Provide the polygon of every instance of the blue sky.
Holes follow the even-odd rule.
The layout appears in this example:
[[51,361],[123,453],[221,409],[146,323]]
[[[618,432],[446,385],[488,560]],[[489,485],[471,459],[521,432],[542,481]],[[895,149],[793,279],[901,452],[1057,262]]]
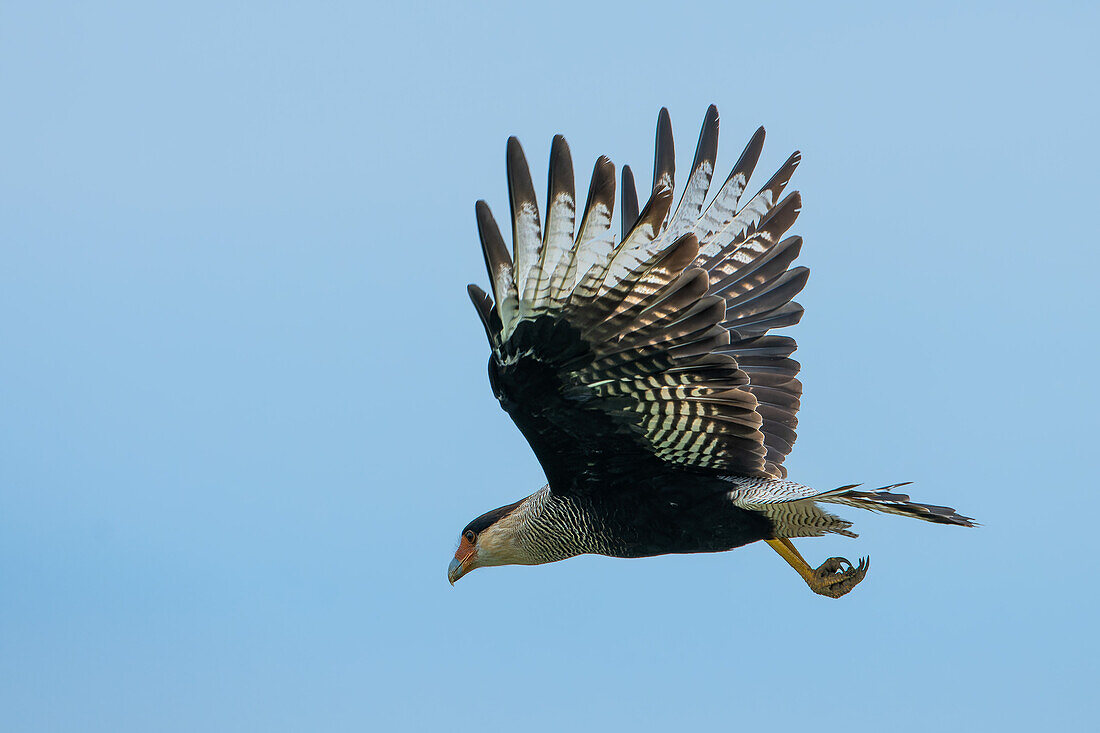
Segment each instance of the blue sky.
[[[1089,446],[1096,435],[1097,197],[1095,4],[696,4],[580,3],[437,6],[408,3],[6,3],[0,17],[0,722],[5,731],[482,730],[797,728],[892,731],[1077,729],[1097,716],[1097,491]],[[483,196],[504,216],[504,140],[520,136],[540,186],[552,134],[565,133],[582,176],[601,152],[648,179],[657,109],[670,107],[683,170],[708,103],[722,113],[719,172],[723,177],[757,124],[769,129],[757,185],[797,147],[805,158],[792,184],[804,193],[802,262],[812,269],[797,337],[806,393],[790,476],[815,487],[914,480],[913,495],[975,515],[985,526],[971,531],[849,511],[862,537],[801,541],[811,563],[833,554],[872,556],[868,580],[839,602],[818,597],[765,545],[725,554],[630,561],[585,557],[545,567],[478,570],[451,589],[444,568],[466,521],[541,486],[540,467],[487,388],[484,339],[464,287],[485,280],[472,204]]]

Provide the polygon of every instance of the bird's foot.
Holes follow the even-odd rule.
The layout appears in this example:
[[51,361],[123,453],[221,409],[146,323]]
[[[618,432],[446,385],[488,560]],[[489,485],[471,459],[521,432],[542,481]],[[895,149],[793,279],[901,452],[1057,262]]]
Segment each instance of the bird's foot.
[[806,579],[807,584],[815,593],[833,598],[838,598],[848,593],[863,580],[866,575],[869,565],[869,558],[861,558],[858,565],[853,566],[851,562],[844,558],[838,557],[833,557],[828,559],[812,572],[811,576]]

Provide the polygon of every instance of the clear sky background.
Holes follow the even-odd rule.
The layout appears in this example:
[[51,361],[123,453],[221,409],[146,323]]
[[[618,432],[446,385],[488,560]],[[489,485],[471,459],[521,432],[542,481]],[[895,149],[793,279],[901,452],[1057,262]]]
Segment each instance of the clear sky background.
[[[539,3],[6,3],[0,9],[0,721],[3,731],[720,730],[1081,730],[1098,718],[1097,391],[1097,4],[931,4]],[[551,135],[566,134],[583,181],[600,152],[649,179],[656,112],[669,106],[684,171],[708,103],[721,110],[720,177],[758,124],[769,130],[757,186],[797,147],[805,157],[792,185],[802,191],[806,317],[796,329],[805,387],[799,442],[787,464],[794,479],[820,487],[914,480],[913,495],[976,516],[985,526],[972,531],[847,510],[862,537],[801,541],[811,563],[833,554],[873,557],[867,581],[840,601],[815,596],[770,548],[634,561],[587,557],[543,567],[478,570],[451,589],[444,570],[467,520],[537,489],[544,479],[524,440],[492,398],[485,375],[487,348],[464,285],[485,280],[472,206],[482,196],[506,217],[505,138],[520,136],[541,188]]]

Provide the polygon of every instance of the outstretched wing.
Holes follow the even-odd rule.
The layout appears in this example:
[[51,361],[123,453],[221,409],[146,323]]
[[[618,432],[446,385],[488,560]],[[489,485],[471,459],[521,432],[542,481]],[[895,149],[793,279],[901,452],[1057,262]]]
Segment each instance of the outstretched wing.
[[662,108],[658,122],[653,190],[639,214],[632,176],[624,169],[623,238],[617,244],[611,231],[615,190],[615,167],[605,156],[597,159],[581,221],[577,225],[572,163],[564,137],[553,138],[544,228],[527,164],[517,139],[508,141],[507,160],[513,243],[511,255],[486,203],[476,203],[477,221],[493,295],[471,285],[469,291],[493,350],[488,371],[495,394],[532,445],[554,490],[576,490],[582,482],[662,464],[722,475],[785,477],[781,464],[794,442],[799,395],[793,338],[767,335],[768,330],[798,322],[803,309],[791,300],[805,284],[808,270],[790,267],[801,245],[800,237],[782,238],[799,214],[798,193],[779,199],[799,160],[797,152],[744,206],[739,203],[762,147],[764,131],[759,128],[718,193],[706,204],[717,152],[718,114],[714,106],[707,111],[687,186],[673,211],[674,151],[668,112]]

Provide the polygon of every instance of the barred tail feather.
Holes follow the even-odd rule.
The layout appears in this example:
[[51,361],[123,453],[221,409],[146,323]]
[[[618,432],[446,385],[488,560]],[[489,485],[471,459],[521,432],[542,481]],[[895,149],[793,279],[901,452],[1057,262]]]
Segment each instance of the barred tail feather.
[[856,489],[857,485],[843,487],[814,497],[818,501],[855,507],[885,513],[911,517],[936,523],[970,527],[978,526],[974,519],[957,513],[953,508],[935,505],[913,502],[907,494],[892,492],[899,487],[908,485],[912,482],[905,482],[871,490],[861,491]]

